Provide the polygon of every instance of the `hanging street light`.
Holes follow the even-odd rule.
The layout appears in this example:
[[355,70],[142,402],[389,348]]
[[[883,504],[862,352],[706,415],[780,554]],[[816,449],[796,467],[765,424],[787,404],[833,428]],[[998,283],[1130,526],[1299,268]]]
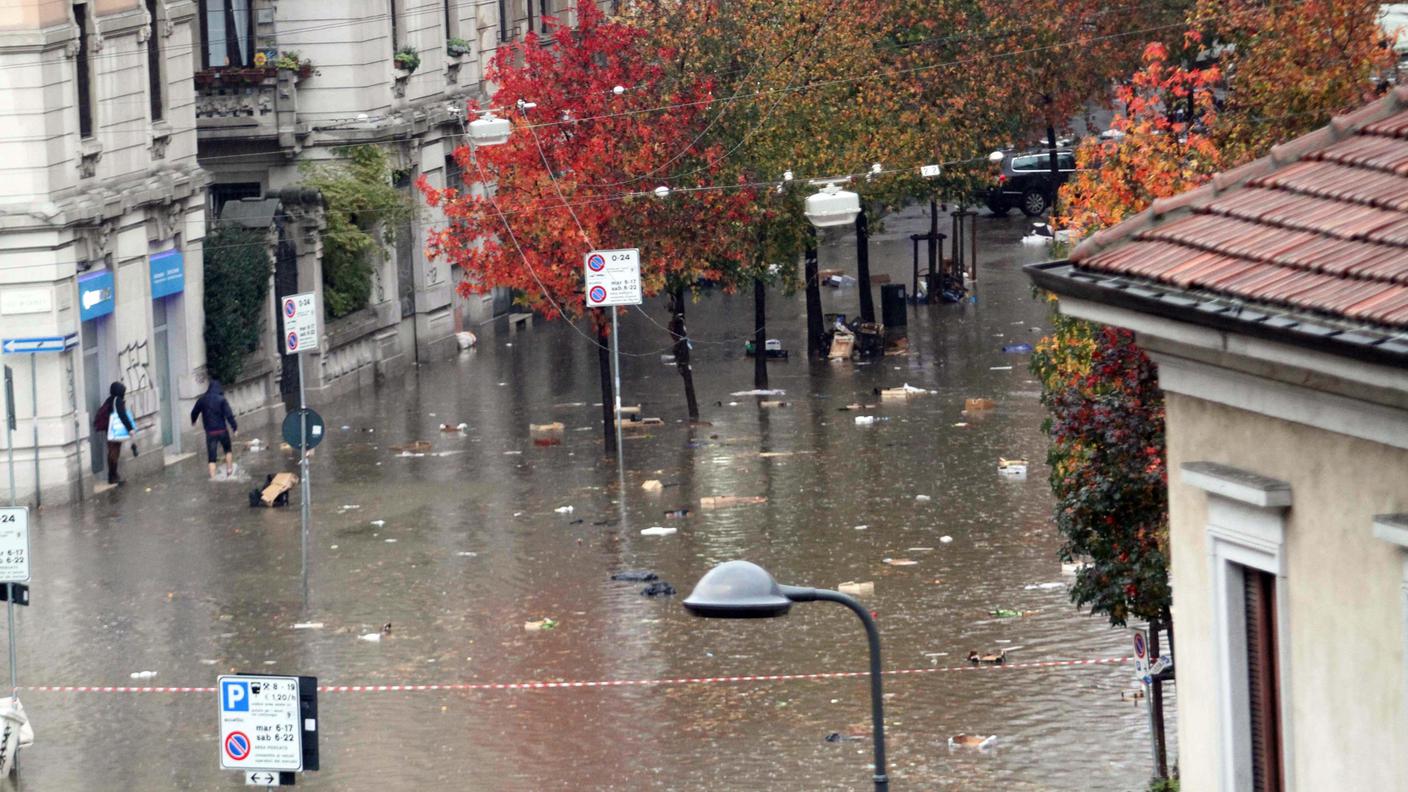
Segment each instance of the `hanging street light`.
[[469,123],[468,128],[469,136],[472,143],[477,146],[487,146],[502,145],[509,140],[511,132],[511,123],[509,119],[495,116],[492,111],[486,111],[481,117]]
[[805,202],[804,213],[813,226],[820,228],[847,225],[854,223],[861,210],[859,195],[853,192],[842,190],[833,182],[828,182],[819,192],[808,197]]
[[696,616],[707,618],[752,619],[785,616],[795,602],[828,601],[840,603],[853,611],[862,621],[865,627],[870,651],[870,674],[874,747],[874,789],[878,792],[887,792],[889,787],[886,766],[880,646],[878,628],[869,611],[854,598],[836,591],[778,584],[766,570],[751,562],[736,560],[719,564],[704,575],[683,603],[684,607]]

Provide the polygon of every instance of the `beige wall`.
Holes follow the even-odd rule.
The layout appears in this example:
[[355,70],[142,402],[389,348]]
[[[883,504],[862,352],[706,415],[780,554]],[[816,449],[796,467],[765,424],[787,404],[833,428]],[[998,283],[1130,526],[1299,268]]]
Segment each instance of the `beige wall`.
[[1179,482],[1181,464],[1209,460],[1289,482],[1294,503],[1286,513],[1285,543],[1287,614],[1282,641],[1289,641],[1289,668],[1283,670],[1283,706],[1289,714],[1292,776],[1296,790],[1403,789],[1408,773],[1408,718],[1405,714],[1403,568],[1400,550],[1372,536],[1373,515],[1408,511],[1408,451],[1360,440],[1186,396],[1167,394],[1173,580],[1177,642],[1179,751],[1184,790],[1217,790],[1220,750],[1209,546],[1205,528],[1207,493]]
[[67,23],[69,17],[65,0],[19,0],[13,3],[0,4],[0,31],[37,30]]

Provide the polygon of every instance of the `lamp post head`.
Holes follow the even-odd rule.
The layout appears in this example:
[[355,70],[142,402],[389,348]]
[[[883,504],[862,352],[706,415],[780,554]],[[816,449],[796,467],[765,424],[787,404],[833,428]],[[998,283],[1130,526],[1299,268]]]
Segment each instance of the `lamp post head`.
[[476,146],[484,146],[501,145],[508,142],[511,132],[511,124],[508,119],[495,116],[491,111],[486,111],[481,117],[468,124],[469,137]]
[[711,618],[766,618],[786,615],[792,604],[779,585],[765,569],[751,562],[736,560],[718,565],[703,576],[683,603],[684,607],[696,616]]
[[833,183],[830,183],[804,201],[804,213],[813,226],[820,228],[853,224],[861,211],[859,196],[854,192],[842,190]]

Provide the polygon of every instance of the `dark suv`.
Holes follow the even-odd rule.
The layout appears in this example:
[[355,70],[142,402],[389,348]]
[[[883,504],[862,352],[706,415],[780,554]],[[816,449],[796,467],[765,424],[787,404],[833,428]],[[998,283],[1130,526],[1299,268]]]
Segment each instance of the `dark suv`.
[[1073,151],[1057,149],[1058,176],[1054,180],[1050,172],[1049,154],[1045,151],[1018,154],[1006,153],[1001,162],[996,184],[990,187],[985,200],[989,209],[996,215],[1004,215],[1013,208],[1017,208],[1031,218],[1044,215],[1053,202],[1057,189],[1069,179],[1076,169],[1075,157]]

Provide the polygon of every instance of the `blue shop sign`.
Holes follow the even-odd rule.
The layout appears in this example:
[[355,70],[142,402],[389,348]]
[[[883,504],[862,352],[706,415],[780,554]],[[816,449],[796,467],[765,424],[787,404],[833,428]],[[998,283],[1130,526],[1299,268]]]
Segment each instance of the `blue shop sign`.
[[111,270],[104,269],[87,273],[78,277],[80,316],[82,322],[112,313],[114,306],[114,278]]
[[151,294],[153,300],[181,293],[184,287],[184,266],[182,250],[169,250],[149,255]]

